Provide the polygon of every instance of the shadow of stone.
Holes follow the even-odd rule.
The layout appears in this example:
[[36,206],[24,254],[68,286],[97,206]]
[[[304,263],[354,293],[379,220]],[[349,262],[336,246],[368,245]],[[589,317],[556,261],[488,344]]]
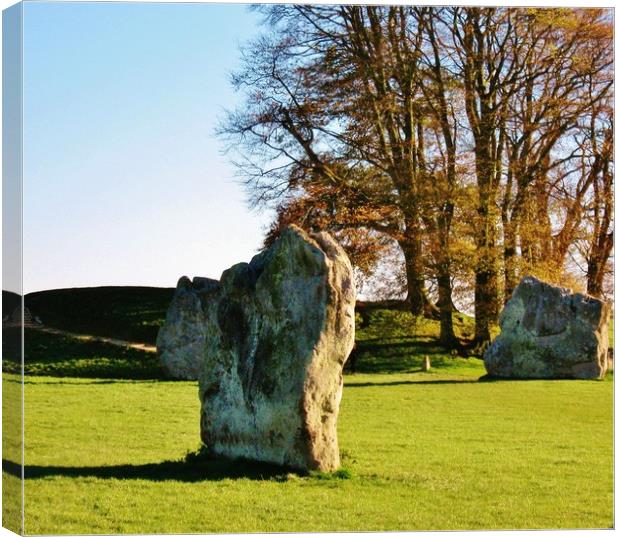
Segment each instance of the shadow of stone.
[[478,379],[478,382],[500,382],[506,380],[516,380],[514,379],[508,379],[487,374],[485,374]]
[[[489,382],[487,383],[496,382],[512,382],[516,381],[520,382],[537,381],[581,381],[585,380],[602,381],[605,379],[579,379],[572,377],[504,377],[494,376],[488,374],[481,376],[478,380],[478,382]],[[610,375],[609,371],[606,375]]]
[[[169,461],[141,464],[130,464],[103,466],[50,466],[28,465],[24,467],[24,479],[38,479],[50,477],[93,477],[103,479],[165,481],[195,482],[206,481],[217,481],[228,479],[271,480],[284,481],[289,473],[304,475],[298,471],[277,465],[240,459],[234,460],[230,459],[201,456],[188,456],[185,460]],[[3,458],[2,463],[2,470],[21,479],[21,465]]]

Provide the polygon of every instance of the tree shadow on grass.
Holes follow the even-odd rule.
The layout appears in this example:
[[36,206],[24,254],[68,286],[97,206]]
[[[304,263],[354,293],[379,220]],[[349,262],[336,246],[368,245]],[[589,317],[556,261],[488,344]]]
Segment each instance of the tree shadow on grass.
[[[34,329],[26,329],[24,339],[24,374],[29,375],[107,379],[146,380],[165,380],[166,376],[155,353],[126,347],[122,347],[99,341],[87,340],[78,340],[69,336],[44,332]],[[3,359],[2,368],[4,372],[20,374],[21,370],[21,339],[11,336],[7,342],[3,341]]]
[[427,337],[408,337],[362,340],[357,342],[355,368],[355,373],[379,373],[383,374],[390,373],[412,373],[420,371],[424,358],[428,356],[434,368],[447,370],[454,366],[454,357],[435,340],[431,340]]
[[[6,378],[2,381],[11,383],[29,385],[59,385],[87,386],[96,385],[127,384],[150,384],[162,382],[160,380],[154,379],[121,379],[101,380],[97,379],[76,381],[66,380],[53,380],[49,381],[45,380],[26,380],[16,379]],[[176,382],[176,379],[165,379],[171,382]]]
[[420,380],[412,381],[408,380],[400,381],[372,382],[349,383],[345,384],[345,388],[369,387],[384,386],[413,385],[431,385],[454,384],[464,384],[477,383],[479,379],[464,379],[460,380],[454,379],[455,380],[445,379],[446,380],[438,379],[436,380]]
[[[239,459],[231,459],[202,455],[188,455],[184,460],[164,461],[156,463],[115,465],[105,466],[50,466],[28,465],[24,467],[24,479],[36,479],[56,477],[89,478],[128,480],[199,482],[204,481],[218,481],[227,479],[274,480],[282,481],[287,479],[287,474],[293,473],[304,475],[298,471],[278,465]],[[21,478],[21,465],[3,458],[2,465],[3,471],[11,475]]]
[[477,382],[486,383],[494,383],[517,382],[526,382],[549,381],[553,382],[556,381],[574,381],[601,382],[613,380],[613,371],[608,371],[603,379],[591,378],[593,379],[581,379],[573,377],[513,377],[509,376],[505,377],[493,376],[489,374],[484,375],[479,378]]
[[415,336],[406,336],[408,337],[388,338],[376,338],[363,340],[357,343],[361,350],[369,352],[388,348],[389,349],[407,349],[412,348],[421,350],[426,349],[433,350],[441,348],[436,341],[430,340],[430,341],[426,338],[422,338]]
[[404,336],[401,335],[397,336],[391,336],[367,338],[361,340],[357,343],[367,349],[376,348],[388,346],[406,344],[410,344],[419,340],[419,337],[415,336]]

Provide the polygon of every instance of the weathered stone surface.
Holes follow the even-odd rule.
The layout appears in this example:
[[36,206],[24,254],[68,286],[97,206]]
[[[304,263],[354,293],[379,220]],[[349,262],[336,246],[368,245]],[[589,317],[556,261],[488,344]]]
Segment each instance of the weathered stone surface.
[[484,355],[485,366],[490,376],[517,378],[569,378],[590,379],[603,378],[607,369],[608,327],[610,313],[610,306],[597,298],[577,293],[572,295],[570,290],[547,284],[527,275],[519,284],[502,312],[500,319],[501,333],[493,342]]
[[340,465],[336,426],[342,387],[342,368],[354,344],[354,320],[355,288],[350,262],[341,247],[326,233],[309,235],[294,225],[285,230],[271,248],[253,258],[250,263],[239,263],[222,273],[220,286],[203,299],[205,350],[204,361],[199,381],[201,405],[201,438],[209,449],[216,454],[265,461],[302,469],[332,470]]
[[198,379],[204,357],[205,331],[205,318],[202,305],[202,297],[219,287],[219,282],[211,279],[196,277],[192,281],[184,275],[179,279],[174,296],[167,312],[165,324],[159,330],[156,343],[158,355],[162,366],[171,378],[194,380]]

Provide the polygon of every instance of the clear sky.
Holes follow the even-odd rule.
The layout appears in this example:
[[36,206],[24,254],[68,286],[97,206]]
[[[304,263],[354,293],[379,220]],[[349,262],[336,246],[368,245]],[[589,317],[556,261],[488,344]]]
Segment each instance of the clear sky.
[[243,190],[235,178],[235,169],[221,153],[224,144],[213,134],[219,117],[239,100],[229,84],[229,73],[239,65],[239,45],[260,31],[260,17],[245,5],[222,4],[24,3],[24,291],[100,285],[137,285],[174,286],[181,275],[216,277],[235,262],[247,261],[257,252],[269,217],[248,211]]

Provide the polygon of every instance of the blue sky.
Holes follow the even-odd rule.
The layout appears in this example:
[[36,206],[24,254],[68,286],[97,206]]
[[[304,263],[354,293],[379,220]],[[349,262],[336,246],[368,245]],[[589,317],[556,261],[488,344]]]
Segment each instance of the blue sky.
[[229,84],[229,73],[239,65],[239,45],[260,31],[260,17],[245,5],[222,4],[24,3],[24,292],[55,288],[106,285],[140,285],[173,286],[182,274],[216,277],[233,263],[249,260],[259,247],[269,215],[249,212],[245,202],[245,193],[234,177],[235,169],[221,153],[222,143],[213,133],[219,117],[239,100]]

